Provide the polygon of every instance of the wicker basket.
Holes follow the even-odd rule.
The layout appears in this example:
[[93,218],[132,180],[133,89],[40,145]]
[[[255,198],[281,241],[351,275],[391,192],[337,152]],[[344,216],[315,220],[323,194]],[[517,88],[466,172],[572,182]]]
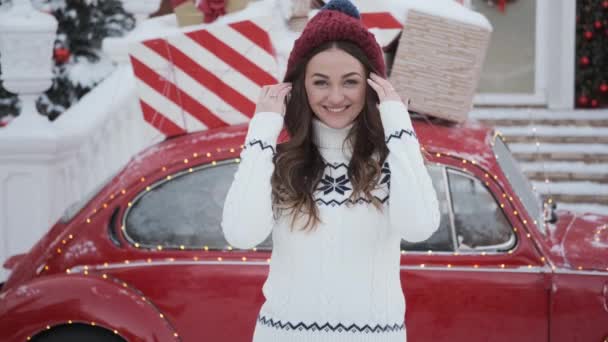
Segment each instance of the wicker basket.
[[491,29],[418,11],[411,8],[408,13],[396,53],[390,76],[391,82],[403,98],[411,100],[409,110],[461,123],[466,120],[471,109],[482,66],[491,35]]

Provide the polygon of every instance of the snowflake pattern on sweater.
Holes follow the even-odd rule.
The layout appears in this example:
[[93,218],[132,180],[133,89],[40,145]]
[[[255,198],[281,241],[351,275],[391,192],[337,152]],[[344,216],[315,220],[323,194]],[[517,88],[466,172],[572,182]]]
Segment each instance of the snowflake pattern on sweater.
[[[369,204],[370,202],[367,198],[360,196],[356,199],[351,199],[352,189],[351,179],[348,176],[348,165],[344,163],[332,162],[334,163],[325,163],[325,171],[317,187],[314,195],[315,201],[319,206],[330,206],[332,207],[350,204]],[[380,180],[376,188],[372,191],[372,195],[383,204],[388,202],[390,190],[390,180],[391,174],[390,167],[388,162],[384,162],[381,171]],[[245,149],[254,147],[263,150],[267,150],[271,151],[273,155],[276,153],[275,149],[269,144],[257,139],[249,141],[245,145]],[[401,138],[402,132],[397,138]]]
[[[315,194],[315,202],[320,206],[339,206],[347,204],[361,204],[365,203],[369,204],[370,202],[367,198],[360,196],[356,199],[351,199],[352,189],[351,181],[348,176],[348,165],[344,163],[326,163],[325,173],[320,181]],[[387,203],[389,198],[390,182],[390,168],[388,162],[385,162],[381,170],[380,180],[378,186],[372,191],[372,195],[382,203]]]

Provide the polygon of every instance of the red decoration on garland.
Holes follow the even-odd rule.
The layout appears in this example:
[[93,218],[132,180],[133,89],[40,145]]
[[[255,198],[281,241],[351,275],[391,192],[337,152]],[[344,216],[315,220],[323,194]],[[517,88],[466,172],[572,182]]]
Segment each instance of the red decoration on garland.
[[588,40],[591,40],[593,37],[593,32],[589,31],[585,31],[584,33],[584,37]]
[[71,55],[70,51],[68,49],[64,48],[57,48],[55,49],[54,50],[54,58],[56,62],[61,64],[66,63],[69,59]]
[[602,83],[599,88],[602,93],[604,93],[608,92],[608,84],[604,83]]
[[603,1],[602,6],[604,7],[602,8],[608,9],[608,0],[607,1]]
[[578,102],[581,106],[585,106],[587,105],[589,100],[588,99],[585,95],[583,95],[578,98]]
[[596,108],[597,108],[599,104],[597,99],[592,99],[591,102],[591,107]]
[[597,29],[601,29],[602,25],[601,21],[597,20],[594,23],[594,27]]
[[583,56],[582,58],[581,56],[580,63],[584,66],[586,66],[590,64],[590,60],[589,57],[585,56]]

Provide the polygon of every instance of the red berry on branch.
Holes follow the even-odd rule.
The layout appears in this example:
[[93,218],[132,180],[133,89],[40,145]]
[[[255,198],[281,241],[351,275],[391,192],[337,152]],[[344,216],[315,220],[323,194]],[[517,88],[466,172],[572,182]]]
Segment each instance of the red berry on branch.
[[588,40],[592,39],[593,37],[593,32],[589,31],[585,31],[584,33],[584,37]]
[[585,56],[583,56],[582,58],[581,56],[580,63],[584,66],[585,66],[589,65],[590,61],[589,57]]
[[54,58],[57,62],[61,64],[66,63],[69,59],[71,54],[69,50],[65,48],[56,48],[54,51]]
[[602,25],[601,21],[597,20],[596,20],[594,24],[594,26],[596,29],[600,29],[602,26]]
[[599,88],[602,93],[604,93],[608,92],[608,84],[604,83],[602,83]]
[[585,95],[583,95],[578,98],[578,102],[581,106],[585,106],[587,105],[589,100],[588,99]]

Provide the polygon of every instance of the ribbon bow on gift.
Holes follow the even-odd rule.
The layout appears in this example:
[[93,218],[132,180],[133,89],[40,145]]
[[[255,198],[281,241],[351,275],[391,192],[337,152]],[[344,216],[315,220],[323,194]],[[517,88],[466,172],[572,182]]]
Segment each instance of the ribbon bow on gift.
[[218,17],[226,14],[226,0],[196,0],[196,6],[204,15],[204,22],[208,23],[212,22],[218,18]]

